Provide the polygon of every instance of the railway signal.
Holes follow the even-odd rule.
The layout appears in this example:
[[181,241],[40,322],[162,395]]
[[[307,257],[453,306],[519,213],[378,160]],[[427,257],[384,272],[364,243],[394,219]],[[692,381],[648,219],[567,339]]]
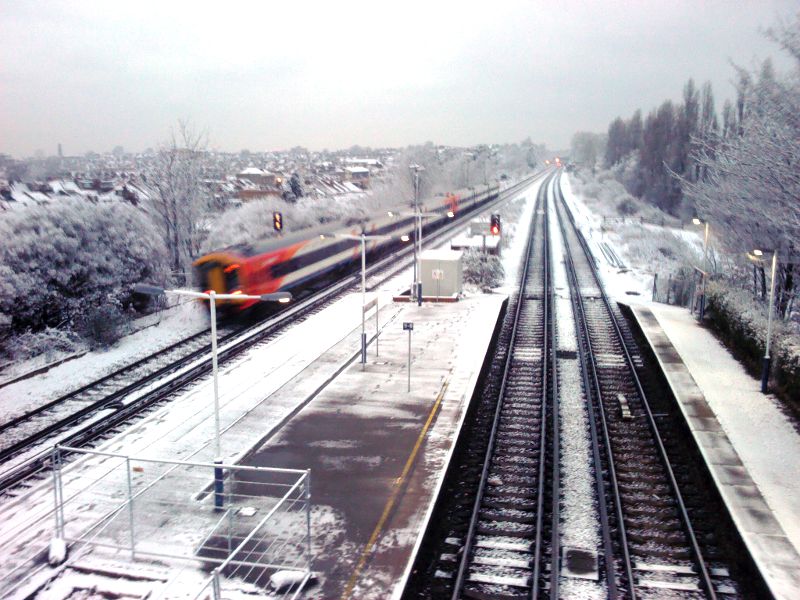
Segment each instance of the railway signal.
[[282,213],[278,211],[274,211],[272,217],[273,215],[273,227],[276,232],[281,232],[283,228]]
[[493,236],[500,235],[501,231],[500,218],[500,214],[492,214],[490,224],[490,231]]

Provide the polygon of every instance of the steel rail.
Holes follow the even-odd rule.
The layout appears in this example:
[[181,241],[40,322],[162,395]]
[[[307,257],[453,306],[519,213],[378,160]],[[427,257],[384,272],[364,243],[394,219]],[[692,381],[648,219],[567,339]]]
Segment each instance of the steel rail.
[[[487,446],[478,487],[471,513],[470,522],[465,539],[452,594],[452,600],[459,600],[464,585],[477,527],[481,505],[485,491],[496,441],[497,430],[499,426],[506,386],[511,365],[522,305],[524,301],[525,289],[532,255],[534,234],[542,200],[547,195],[543,192],[555,173],[551,172],[542,184],[539,191],[524,255],[523,271],[521,275],[516,307],[514,309],[514,317],[509,346],[504,365],[502,379]],[[532,589],[537,588],[537,581],[532,581]],[[540,455],[540,461],[544,462],[544,457]]]
[[[76,396],[124,374],[129,370],[137,368],[150,361],[210,333],[208,329],[180,340],[160,350],[117,369],[89,383],[83,385],[52,400],[18,416],[0,425],[0,434],[44,412],[72,399]],[[4,459],[0,453],[0,462]]]
[[552,371],[550,390],[552,406],[552,457],[553,471],[551,475],[551,558],[550,591],[549,595],[551,600],[559,600],[560,551],[560,404],[557,353],[558,331],[557,327],[555,293],[552,277],[553,259],[550,232],[550,213],[549,208],[545,211],[545,234],[547,241],[545,248],[545,260],[548,267],[549,290],[548,297],[551,306],[549,312],[549,324],[552,334],[552,342],[550,348],[550,356],[546,360],[550,362]]
[[[689,539],[696,565],[698,569],[701,581],[709,598],[716,600],[716,593],[710,578],[710,574],[701,550],[667,452],[645,393],[617,319],[603,285],[594,261],[590,261],[592,274],[601,293],[602,300],[610,318],[609,320],[619,341],[624,354],[625,360],[643,405],[651,433],[658,449],[659,455],[671,486],[679,511],[686,535]],[[564,207],[573,228],[585,254],[591,257],[591,252],[583,235],[576,225],[572,214],[564,200],[560,188],[560,175],[558,181],[558,199]]]
[[[559,441],[558,418],[557,374],[555,360],[555,350],[557,346],[555,323],[553,314],[554,309],[549,228],[549,205],[547,192],[545,193],[543,211],[543,274],[544,292],[543,296],[544,310],[544,336],[542,352],[542,425],[541,429],[539,475],[537,495],[537,520],[534,559],[534,572],[531,588],[531,600],[538,600],[542,548],[544,509],[544,497],[546,477],[546,463],[547,429],[546,412],[549,398],[552,403],[553,441],[553,453],[552,457],[554,472],[558,469],[559,456],[558,451]],[[558,502],[553,502],[551,523],[554,527],[550,540],[555,543],[551,547],[551,582],[553,577],[553,573],[557,573],[559,537],[558,522]],[[557,598],[558,584],[551,589],[550,598]],[[554,490],[558,489],[557,479],[553,477],[552,485]],[[551,377],[547,377],[549,368]]]
[[[576,333],[584,348],[584,358],[581,362],[582,377],[587,398],[587,411],[589,419],[598,503],[603,541],[606,583],[610,600],[615,600],[620,597],[616,582],[615,555],[612,541],[603,470],[604,465],[600,454],[600,443],[597,432],[599,423],[602,434],[607,460],[608,481],[614,505],[623,555],[623,564],[629,583],[629,599],[635,600],[631,562],[628,548],[620,496],[607,423],[602,408],[602,394],[580,286],[559,204],[563,199],[554,179],[553,191],[555,200],[554,204],[562,235],[565,260],[569,277],[571,297],[576,326]],[[600,419],[597,419],[592,400],[593,392],[599,405]]]

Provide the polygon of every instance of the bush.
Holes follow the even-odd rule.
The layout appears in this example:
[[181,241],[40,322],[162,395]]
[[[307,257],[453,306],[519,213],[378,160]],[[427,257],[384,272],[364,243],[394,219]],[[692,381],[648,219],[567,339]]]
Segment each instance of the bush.
[[132,284],[147,280],[157,283],[165,283],[166,265],[166,250],[157,231],[151,221],[137,209],[125,204],[95,204],[78,200],[60,200],[45,206],[20,208],[5,216],[0,225],[0,236],[4,241],[0,248],[0,312],[12,317],[12,332],[38,331],[44,328],[69,326],[83,315],[87,306],[100,306],[110,300],[124,307],[130,300]]
[[[723,341],[743,363],[750,374],[759,378],[761,372],[761,363],[765,351],[766,329],[766,310],[756,304],[748,292],[728,287],[724,282],[712,281],[707,286],[707,312],[712,326]],[[800,337],[779,320],[773,320],[773,341],[771,347],[771,354],[773,358],[772,372],[779,396],[789,402],[794,411],[800,411]]]
[[0,347],[0,352],[5,360],[12,362],[24,361],[42,355],[47,363],[54,360],[60,355],[71,354],[84,350],[85,346],[79,336],[73,332],[49,328],[36,332],[26,332],[16,336],[12,339],[5,339]]
[[464,282],[479,286],[482,290],[487,290],[502,284],[504,279],[504,269],[501,260],[497,255],[485,254],[475,249],[469,249],[464,252],[463,258],[464,258],[463,272]]
[[122,336],[125,331],[127,320],[118,306],[112,305],[102,305],[91,308],[81,320],[78,329],[83,337],[88,341],[91,349],[108,348],[117,342]]
[[638,211],[638,207],[632,198],[625,198],[617,204],[617,211],[620,215],[627,216],[635,215]]

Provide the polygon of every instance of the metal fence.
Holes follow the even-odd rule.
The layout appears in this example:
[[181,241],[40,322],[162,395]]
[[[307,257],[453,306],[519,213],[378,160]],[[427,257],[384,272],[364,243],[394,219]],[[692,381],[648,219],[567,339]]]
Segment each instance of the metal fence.
[[695,277],[677,276],[670,274],[666,276],[655,274],[653,279],[652,296],[652,301],[692,308],[699,302],[699,293],[700,287]]
[[[167,598],[175,596],[218,599],[237,593],[255,592],[269,587],[280,596],[295,597],[310,577],[312,565],[310,503],[310,477],[308,471],[153,459],[76,448],[56,447],[53,452],[55,536],[69,543],[71,558],[91,549],[92,554],[134,561],[157,561],[173,568],[178,561],[183,568],[194,567],[192,580],[196,586],[198,569],[206,581],[189,594],[180,576],[167,581],[155,596]],[[76,490],[62,480],[62,452],[84,454],[92,465],[92,479]]]

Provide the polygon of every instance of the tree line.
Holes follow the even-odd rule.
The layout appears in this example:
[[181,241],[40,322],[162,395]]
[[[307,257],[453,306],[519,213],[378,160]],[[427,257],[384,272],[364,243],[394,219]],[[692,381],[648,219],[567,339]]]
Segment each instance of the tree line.
[[[711,85],[708,81],[699,90],[691,78],[684,87],[681,102],[666,101],[643,117],[639,109],[628,120],[619,117],[610,122],[606,136],[580,132],[573,139],[573,158],[590,166],[600,164],[611,171],[630,193],[676,216],[697,216],[711,224],[715,244],[724,246],[733,256],[744,256],[745,252],[758,248],[778,252],[780,293],[779,309],[784,314],[791,312],[796,276],[794,272],[800,235],[800,16],[800,12],[790,21],[783,21],[766,31],[766,35],[790,57],[793,69],[778,74],[769,58],[753,69],[734,66],[735,98],[726,100],[718,116]],[[763,296],[766,291],[765,263],[752,265]]]

